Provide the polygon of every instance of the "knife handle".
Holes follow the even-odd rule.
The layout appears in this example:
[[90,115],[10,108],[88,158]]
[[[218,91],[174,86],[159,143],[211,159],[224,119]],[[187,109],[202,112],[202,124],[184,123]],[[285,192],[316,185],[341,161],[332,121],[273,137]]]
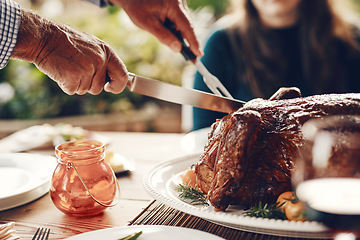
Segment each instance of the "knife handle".
[[[128,79],[127,86],[130,90],[131,89],[134,83],[134,80],[136,75],[134,73],[128,72]],[[109,76],[107,72],[106,74],[105,81],[105,85],[106,83],[110,83],[111,82],[111,78]]]
[[128,75],[128,80],[127,85],[130,90],[131,90],[132,86],[133,86],[134,80],[136,75],[133,73],[129,72]]
[[189,47],[185,42],[180,31],[176,30],[174,23],[170,20],[171,19],[166,18],[164,23],[162,24],[175,36],[176,36],[181,43],[182,46],[181,53],[185,58],[187,60],[194,60],[197,58],[195,54],[191,51]]

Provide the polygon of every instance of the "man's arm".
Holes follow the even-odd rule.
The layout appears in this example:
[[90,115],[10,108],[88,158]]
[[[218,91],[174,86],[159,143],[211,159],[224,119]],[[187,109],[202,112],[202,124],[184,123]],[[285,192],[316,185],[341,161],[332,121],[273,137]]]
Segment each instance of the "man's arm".
[[11,57],[21,59],[35,64],[37,68],[59,84],[59,86],[68,94],[84,94],[88,92],[92,94],[98,94],[103,90],[106,79],[107,74],[112,81],[106,86],[105,90],[114,93],[120,93],[126,86],[128,77],[126,67],[114,51],[108,44],[89,34],[77,30],[69,26],[53,22],[37,14],[25,9],[21,8],[21,15],[20,22],[16,44],[12,52]]

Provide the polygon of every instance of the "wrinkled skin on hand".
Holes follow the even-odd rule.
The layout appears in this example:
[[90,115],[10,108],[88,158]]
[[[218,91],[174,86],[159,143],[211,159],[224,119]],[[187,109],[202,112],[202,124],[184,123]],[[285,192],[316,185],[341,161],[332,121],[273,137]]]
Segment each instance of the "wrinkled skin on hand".
[[181,48],[181,45],[178,39],[169,32],[163,25],[166,18],[169,18],[175,25],[176,29],[180,31],[184,39],[186,39],[190,47],[194,54],[200,57],[204,54],[199,48],[199,43],[195,35],[193,27],[191,23],[189,12],[186,2],[186,0],[111,0],[112,3],[123,8],[129,16],[135,25],[151,33],[159,39],[163,43],[167,45],[176,52],[180,52]]
[[86,94],[84,93],[98,94],[103,90],[106,79],[106,73],[112,81],[106,85],[105,90],[114,93],[120,93],[125,88],[128,77],[126,68],[120,59],[108,44],[89,34],[77,30],[65,25],[55,23],[45,19],[38,15],[29,11],[21,9],[21,22],[17,42],[11,57],[22,59],[34,63],[38,69],[57,82],[64,92],[68,94]]

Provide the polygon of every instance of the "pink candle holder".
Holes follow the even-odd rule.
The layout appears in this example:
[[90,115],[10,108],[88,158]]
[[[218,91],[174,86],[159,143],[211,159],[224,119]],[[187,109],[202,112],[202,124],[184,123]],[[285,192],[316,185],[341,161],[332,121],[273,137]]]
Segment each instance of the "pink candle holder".
[[105,152],[105,147],[103,143],[93,140],[81,140],[79,141],[67,142],[56,147],[55,152],[59,162],[53,174],[50,191],[51,198],[55,206],[61,211],[67,214],[80,217],[85,216],[93,216],[101,213],[108,207],[115,206],[112,203],[116,195],[116,189],[117,187],[120,195],[120,190],[118,182],[112,169],[108,163],[104,160]]

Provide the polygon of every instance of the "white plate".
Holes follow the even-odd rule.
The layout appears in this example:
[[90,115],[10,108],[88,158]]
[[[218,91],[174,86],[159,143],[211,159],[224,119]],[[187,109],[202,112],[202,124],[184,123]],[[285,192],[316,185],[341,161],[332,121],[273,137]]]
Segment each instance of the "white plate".
[[199,153],[197,152],[203,151],[205,146],[208,141],[208,134],[212,128],[208,127],[190,132],[184,136],[181,140],[181,146],[186,152],[190,154],[195,153]]
[[57,164],[56,158],[51,156],[37,154],[23,153],[12,153],[8,154],[0,154],[0,211],[19,206],[34,200],[48,192],[50,185],[50,181],[54,170]]
[[226,212],[215,212],[213,206],[197,206],[189,204],[179,199],[175,187],[181,182],[180,178],[180,174],[187,169],[198,160],[200,154],[194,154],[165,162],[152,169],[148,175],[144,177],[144,186],[151,196],[169,206],[192,215],[194,215],[222,225],[241,230],[271,235],[297,237],[310,238],[331,238],[327,228],[318,222],[297,222],[293,221],[269,219],[250,217],[244,216],[243,209],[233,207],[229,207]]
[[201,239],[212,240],[222,240],[223,238],[218,237],[218,236],[201,231],[187,228],[176,227],[170,226],[146,225],[139,225],[135,226],[131,226],[111,228],[94,231],[76,235],[66,239],[69,240],[81,240],[85,239],[90,240],[116,240],[128,236],[128,235],[142,231],[142,233],[137,240],[169,240],[167,239],[176,240],[197,240]]
[[36,148],[53,147],[66,142],[65,137],[69,135],[76,136],[80,136],[86,139],[98,140],[106,145],[110,143],[110,139],[103,135],[88,131],[80,127],[74,127],[69,124],[58,124],[54,126],[47,124],[41,125],[35,125],[18,131],[0,140],[0,153],[10,153],[21,152],[29,150]]

